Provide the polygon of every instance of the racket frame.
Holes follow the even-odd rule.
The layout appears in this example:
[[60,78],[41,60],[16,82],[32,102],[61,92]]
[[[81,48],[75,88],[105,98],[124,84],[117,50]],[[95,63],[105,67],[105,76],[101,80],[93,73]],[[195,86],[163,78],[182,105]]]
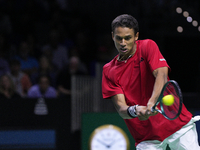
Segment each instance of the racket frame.
[[[152,112],[156,111],[160,113],[166,118],[169,120],[173,120],[177,118],[180,114],[182,109],[183,98],[181,90],[178,84],[175,80],[169,80],[163,87],[158,99],[154,106],[152,108]],[[163,93],[164,93],[166,88],[168,84],[172,83],[174,86],[175,84],[174,88],[175,86],[176,94],[177,92],[180,99],[180,100],[179,104],[180,102],[179,109],[177,115],[173,118],[169,118],[165,113],[163,106],[163,103],[161,102],[163,97]],[[160,103],[160,106],[161,110],[157,109],[156,110],[156,106]]]

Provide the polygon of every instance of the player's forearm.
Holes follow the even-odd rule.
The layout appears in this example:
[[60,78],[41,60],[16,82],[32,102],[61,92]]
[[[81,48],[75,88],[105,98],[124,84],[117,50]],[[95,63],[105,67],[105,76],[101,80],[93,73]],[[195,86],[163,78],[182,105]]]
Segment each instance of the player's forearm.
[[129,106],[125,105],[119,105],[115,103],[114,104],[114,105],[119,115],[124,119],[131,119],[133,118],[129,116],[127,112],[127,110]]
[[133,118],[129,116],[127,112],[127,110],[129,106],[126,104],[125,99],[123,94],[118,94],[112,97],[112,99],[113,103],[115,108],[119,114],[123,119],[131,119]]
[[138,106],[136,105],[132,106],[128,106],[125,102],[124,95],[118,94],[120,95],[116,95],[112,97],[112,100],[116,109],[120,116],[124,119],[132,119],[136,117],[138,117],[139,120],[147,120],[149,116],[144,112],[146,112],[146,108],[148,107],[144,106]]
[[132,119],[133,117],[132,118],[129,114],[128,116],[127,110],[129,106],[122,106],[118,111],[119,115],[124,119]]
[[154,73],[155,78],[155,82],[151,98],[150,97],[148,104],[146,105],[150,104],[153,104],[153,106],[156,102],[159,96],[164,85],[167,81],[168,72],[168,68],[166,66],[165,68],[161,68],[159,69],[155,72]]

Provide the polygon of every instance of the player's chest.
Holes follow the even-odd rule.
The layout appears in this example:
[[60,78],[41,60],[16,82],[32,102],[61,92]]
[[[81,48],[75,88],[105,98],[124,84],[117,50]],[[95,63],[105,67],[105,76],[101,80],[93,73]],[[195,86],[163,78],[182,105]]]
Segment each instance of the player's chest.
[[140,74],[140,62],[138,58],[136,57],[134,58],[129,61],[126,62],[128,63],[121,63],[118,65],[114,67],[110,70],[111,79],[113,82],[118,84],[123,87],[135,83],[136,80],[139,80]]

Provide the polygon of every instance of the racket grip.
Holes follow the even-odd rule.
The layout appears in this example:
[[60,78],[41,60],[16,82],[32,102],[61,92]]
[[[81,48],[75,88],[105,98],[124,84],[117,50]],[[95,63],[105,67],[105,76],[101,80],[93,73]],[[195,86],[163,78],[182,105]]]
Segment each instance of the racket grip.
[[151,112],[154,112],[155,110],[155,108],[153,106],[151,109]]

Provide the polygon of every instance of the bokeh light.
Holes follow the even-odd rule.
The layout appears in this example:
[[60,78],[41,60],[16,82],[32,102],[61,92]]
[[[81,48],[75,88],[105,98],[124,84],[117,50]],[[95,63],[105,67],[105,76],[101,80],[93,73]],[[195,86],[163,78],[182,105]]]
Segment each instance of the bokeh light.
[[190,17],[187,17],[187,21],[190,22],[194,21],[193,20],[192,17],[188,16]]
[[177,29],[178,32],[181,33],[183,32],[183,28],[180,26],[178,26]]
[[180,14],[181,12],[182,14],[182,8],[178,7],[176,8],[176,12]]
[[196,27],[198,26],[198,22],[195,20],[193,20],[192,24],[195,28]]
[[198,30],[200,33],[200,27],[199,25]]
[[183,14],[184,17],[188,17],[189,15],[190,14],[186,11],[184,11]]

